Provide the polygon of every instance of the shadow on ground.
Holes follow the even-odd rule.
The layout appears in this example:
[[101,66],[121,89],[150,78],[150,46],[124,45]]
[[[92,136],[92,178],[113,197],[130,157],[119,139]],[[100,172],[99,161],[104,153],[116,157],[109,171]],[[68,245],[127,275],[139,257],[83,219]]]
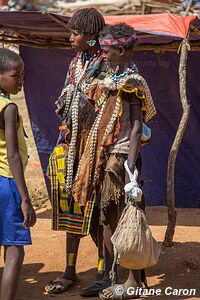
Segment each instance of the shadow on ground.
[[[180,296],[172,295],[168,296],[164,294],[167,287],[171,287],[173,289],[196,289],[195,299],[200,299],[199,281],[200,267],[200,260],[199,255],[200,247],[198,243],[190,243],[175,243],[173,248],[168,249],[164,248],[162,249],[162,253],[159,261],[157,265],[147,270],[146,273],[148,278],[148,282],[151,288],[156,289],[161,289],[163,294],[160,296],[148,296],[144,298],[163,300],[184,299],[192,299],[191,296],[184,295]],[[91,269],[85,272],[79,273],[80,282],[75,285],[70,291],[60,295],[44,295],[44,287],[49,281],[58,277],[61,274],[57,272],[43,272],[42,270],[45,265],[41,263],[36,264],[24,264],[20,281],[20,286],[17,300],[40,300],[49,298],[53,298],[63,300],[72,300],[84,299],[79,296],[79,294],[82,288],[92,283],[95,279],[96,269]],[[127,271],[118,267],[120,282],[124,282],[127,275]],[[153,280],[157,283],[152,286],[151,281]],[[90,298],[91,300],[98,298]],[[0,270],[2,274],[2,267]],[[54,259],[60,259],[58,257]]]

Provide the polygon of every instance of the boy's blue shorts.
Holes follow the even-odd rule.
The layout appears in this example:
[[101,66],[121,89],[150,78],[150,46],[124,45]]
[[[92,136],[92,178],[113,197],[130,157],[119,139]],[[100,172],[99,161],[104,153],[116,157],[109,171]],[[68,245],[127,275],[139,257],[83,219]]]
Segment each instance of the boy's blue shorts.
[[21,208],[21,197],[14,179],[0,176],[0,245],[14,245],[18,246],[22,245],[28,245],[32,244],[30,232],[30,229],[24,229],[23,224],[24,219]]

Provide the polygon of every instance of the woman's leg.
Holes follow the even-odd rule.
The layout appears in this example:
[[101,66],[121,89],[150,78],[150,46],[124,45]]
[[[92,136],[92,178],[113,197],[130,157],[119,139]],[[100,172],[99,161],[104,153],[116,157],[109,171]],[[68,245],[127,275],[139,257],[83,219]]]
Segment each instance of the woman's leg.
[[119,217],[119,205],[116,205],[114,201],[112,201],[107,209],[103,211],[102,217],[103,225],[103,235],[104,239],[105,255],[105,277],[109,279],[109,273],[111,270],[114,258],[113,247],[112,243],[110,239],[115,230],[118,223]]
[[76,265],[78,250],[81,236],[79,235],[71,234],[67,233],[66,246],[66,268],[62,278],[66,279],[73,280],[73,281],[77,279],[76,270]]
[[[81,296],[86,297],[96,297],[98,296],[100,291],[110,286],[111,282],[109,279],[109,273],[112,267],[113,260],[114,256],[113,251],[113,247],[111,242],[110,239],[117,225],[118,219],[118,212],[119,210],[118,205],[116,205],[113,200],[111,204],[102,214],[103,230],[100,234],[101,245],[100,249],[101,248],[99,253],[104,257],[105,267],[105,272],[103,272],[103,277],[99,280],[96,281],[81,291]],[[104,248],[104,255],[103,253],[103,249]]]
[[76,264],[78,251],[80,240],[80,235],[70,234],[67,233],[66,240],[67,240],[66,247],[66,268],[63,274],[61,275],[53,281],[50,281],[48,285],[45,287],[45,291],[50,294],[58,294],[67,291],[74,285],[78,278],[76,274]]
[[141,285],[141,270],[131,270],[130,268],[129,273],[129,274],[127,279],[125,283],[126,290],[129,287],[134,287],[132,288],[140,287]]
[[1,300],[14,300],[16,296],[16,295],[21,267],[23,263],[24,255],[24,250],[23,246],[5,246],[4,249],[4,259],[5,265],[2,278],[1,287]]
[[[103,238],[103,225],[96,224],[96,227],[98,228],[91,228],[94,229],[90,231],[90,234],[93,241],[98,249],[98,265],[97,269],[96,280],[100,280],[103,278],[105,269],[104,255]],[[99,216],[98,217],[99,219]]]

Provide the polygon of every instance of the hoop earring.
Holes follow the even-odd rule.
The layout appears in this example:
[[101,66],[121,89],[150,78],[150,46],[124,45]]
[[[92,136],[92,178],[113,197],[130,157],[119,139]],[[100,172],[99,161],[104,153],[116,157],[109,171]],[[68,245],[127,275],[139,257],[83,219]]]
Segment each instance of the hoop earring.
[[92,39],[94,40],[88,40],[87,43],[90,47],[92,47],[96,44],[96,40]]

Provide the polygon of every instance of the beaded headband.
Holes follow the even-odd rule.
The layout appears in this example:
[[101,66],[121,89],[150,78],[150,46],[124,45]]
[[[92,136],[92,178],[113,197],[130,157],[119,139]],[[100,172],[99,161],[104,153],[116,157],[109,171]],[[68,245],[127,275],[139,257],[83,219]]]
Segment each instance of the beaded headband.
[[117,39],[99,39],[100,46],[105,46],[120,45],[126,44],[132,41],[138,40],[137,36],[135,35],[137,34],[133,34],[132,36],[125,37]]

